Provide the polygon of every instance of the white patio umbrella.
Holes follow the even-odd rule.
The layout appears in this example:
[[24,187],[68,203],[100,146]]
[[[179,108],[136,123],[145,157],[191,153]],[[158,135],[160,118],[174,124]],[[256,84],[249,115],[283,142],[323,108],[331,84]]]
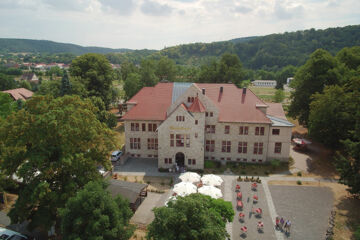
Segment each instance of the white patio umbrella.
[[199,182],[201,177],[200,175],[194,172],[188,172],[181,174],[179,178],[184,182],[190,182],[192,183]]
[[171,201],[176,201],[177,200],[176,196],[170,196],[165,202],[165,206],[168,206],[168,203]]
[[201,180],[204,185],[215,186],[221,186],[222,182],[223,184],[223,179],[219,176],[212,174],[208,174],[204,175],[201,179]]
[[198,189],[198,191],[199,193],[210,196],[211,197],[217,199],[217,198],[221,198],[223,196],[220,189],[213,186],[204,186]]
[[173,191],[178,195],[183,197],[197,192],[197,187],[193,184],[189,182],[181,182],[175,185]]

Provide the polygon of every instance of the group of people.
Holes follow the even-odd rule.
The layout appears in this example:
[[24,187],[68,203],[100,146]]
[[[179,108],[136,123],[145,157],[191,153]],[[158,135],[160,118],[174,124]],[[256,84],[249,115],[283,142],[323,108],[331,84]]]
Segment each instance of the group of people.
[[291,221],[290,220],[286,220],[282,217],[277,216],[276,219],[276,229],[283,231],[285,231],[286,234],[289,234],[290,232],[291,225]]

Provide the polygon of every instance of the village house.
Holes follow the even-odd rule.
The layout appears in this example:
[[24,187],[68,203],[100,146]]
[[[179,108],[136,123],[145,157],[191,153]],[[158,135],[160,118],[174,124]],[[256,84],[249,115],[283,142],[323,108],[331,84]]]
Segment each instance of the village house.
[[204,169],[204,160],[220,161],[224,163],[228,161],[237,162],[263,163],[275,159],[287,161],[289,157],[292,124],[287,121],[281,104],[275,103],[266,103],[259,99],[253,92],[246,88],[241,89],[233,84],[178,83],[180,82],[170,83],[160,82],[155,87],[144,87],[133,97],[127,103],[127,112],[123,117],[125,129],[125,149],[128,155],[139,158],[153,158],[158,159],[158,168],[171,168],[176,164],[180,166],[185,166],[190,169]]
[[3,91],[1,92],[7,93],[11,96],[14,101],[21,100],[26,101],[26,100],[31,98],[32,97],[34,93],[31,91],[27,89],[23,88],[16,88],[18,89],[14,89]]
[[39,80],[35,73],[30,72],[26,72],[28,73],[24,73],[21,77],[21,80],[28,81],[31,83],[36,83],[36,85],[39,81]]
[[276,80],[256,80],[252,82],[253,86],[260,87],[264,87],[275,88],[277,84]]

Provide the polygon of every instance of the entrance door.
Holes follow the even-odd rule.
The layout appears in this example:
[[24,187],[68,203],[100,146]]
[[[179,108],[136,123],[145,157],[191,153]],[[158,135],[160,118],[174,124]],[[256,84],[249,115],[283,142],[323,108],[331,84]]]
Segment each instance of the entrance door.
[[177,166],[182,167],[184,166],[185,160],[185,156],[182,152],[178,152],[175,157],[175,160],[177,164]]

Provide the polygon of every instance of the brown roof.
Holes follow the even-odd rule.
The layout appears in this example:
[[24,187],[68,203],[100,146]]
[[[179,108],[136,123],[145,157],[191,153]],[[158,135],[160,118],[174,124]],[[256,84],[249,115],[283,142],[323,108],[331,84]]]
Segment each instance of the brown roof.
[[[265,105],[265,103],[261,100],[251,91],[247,89],[245,94],[243,93],[243,89],[240,89],[233,84],[217,84],[195,83],[195,84],[199,89],[205,89],[206,95],[215,105],[219,111],[219,122],[238,122],[261,123],[272,123],[258,108],[257,110],[256,105]],[[173,83],[159,83],[153,87],[145,87],[142,89],[132,98],[127,102],[136,104],[131,110],[126,113],[123,119],[128,120],[165,120],[166,118],[167,109],[171,106],[173,94]],[[199,100],[196,104],[195,101],[189,108],[193,106],[194,110],[198,110],[202,111],[206,109]],[[219,91],[221,86],[224,91]]]
[[16,101],[20,99],[25,101],[26,100],[32,97],[34,93],[31,91],[27,89],[23,88],[16,88],[18,89],[14,89],[3,91],[5,93],[9,93],[14,100]]
[[192,105],[189,106],[188,111],[193,112],[204,112],[205,110],[205,108],[201,102],[198,98],[199,97],[195,97],[194,102],[193,101]]
[[35,73],[29,72],[25,73],[21,76],[22,81],[23,80],[27,80],[28,81],[32,80],[32,79],[35,74],[36,77]]
[[265,104],[269,106],[267,109],[267,114],[271,116],[286,120],[287,120],[285,113],[282,107],[282,104],[280,103],[267,103]]
[[147,186],[147,184],[136,183],[123,181],[111,179],[109,182],[111,182],[110,183],[107,189],[114,198],[118,195],[120,195],[125,198],[131,203],[135,203],[138,198],[140,194]]

